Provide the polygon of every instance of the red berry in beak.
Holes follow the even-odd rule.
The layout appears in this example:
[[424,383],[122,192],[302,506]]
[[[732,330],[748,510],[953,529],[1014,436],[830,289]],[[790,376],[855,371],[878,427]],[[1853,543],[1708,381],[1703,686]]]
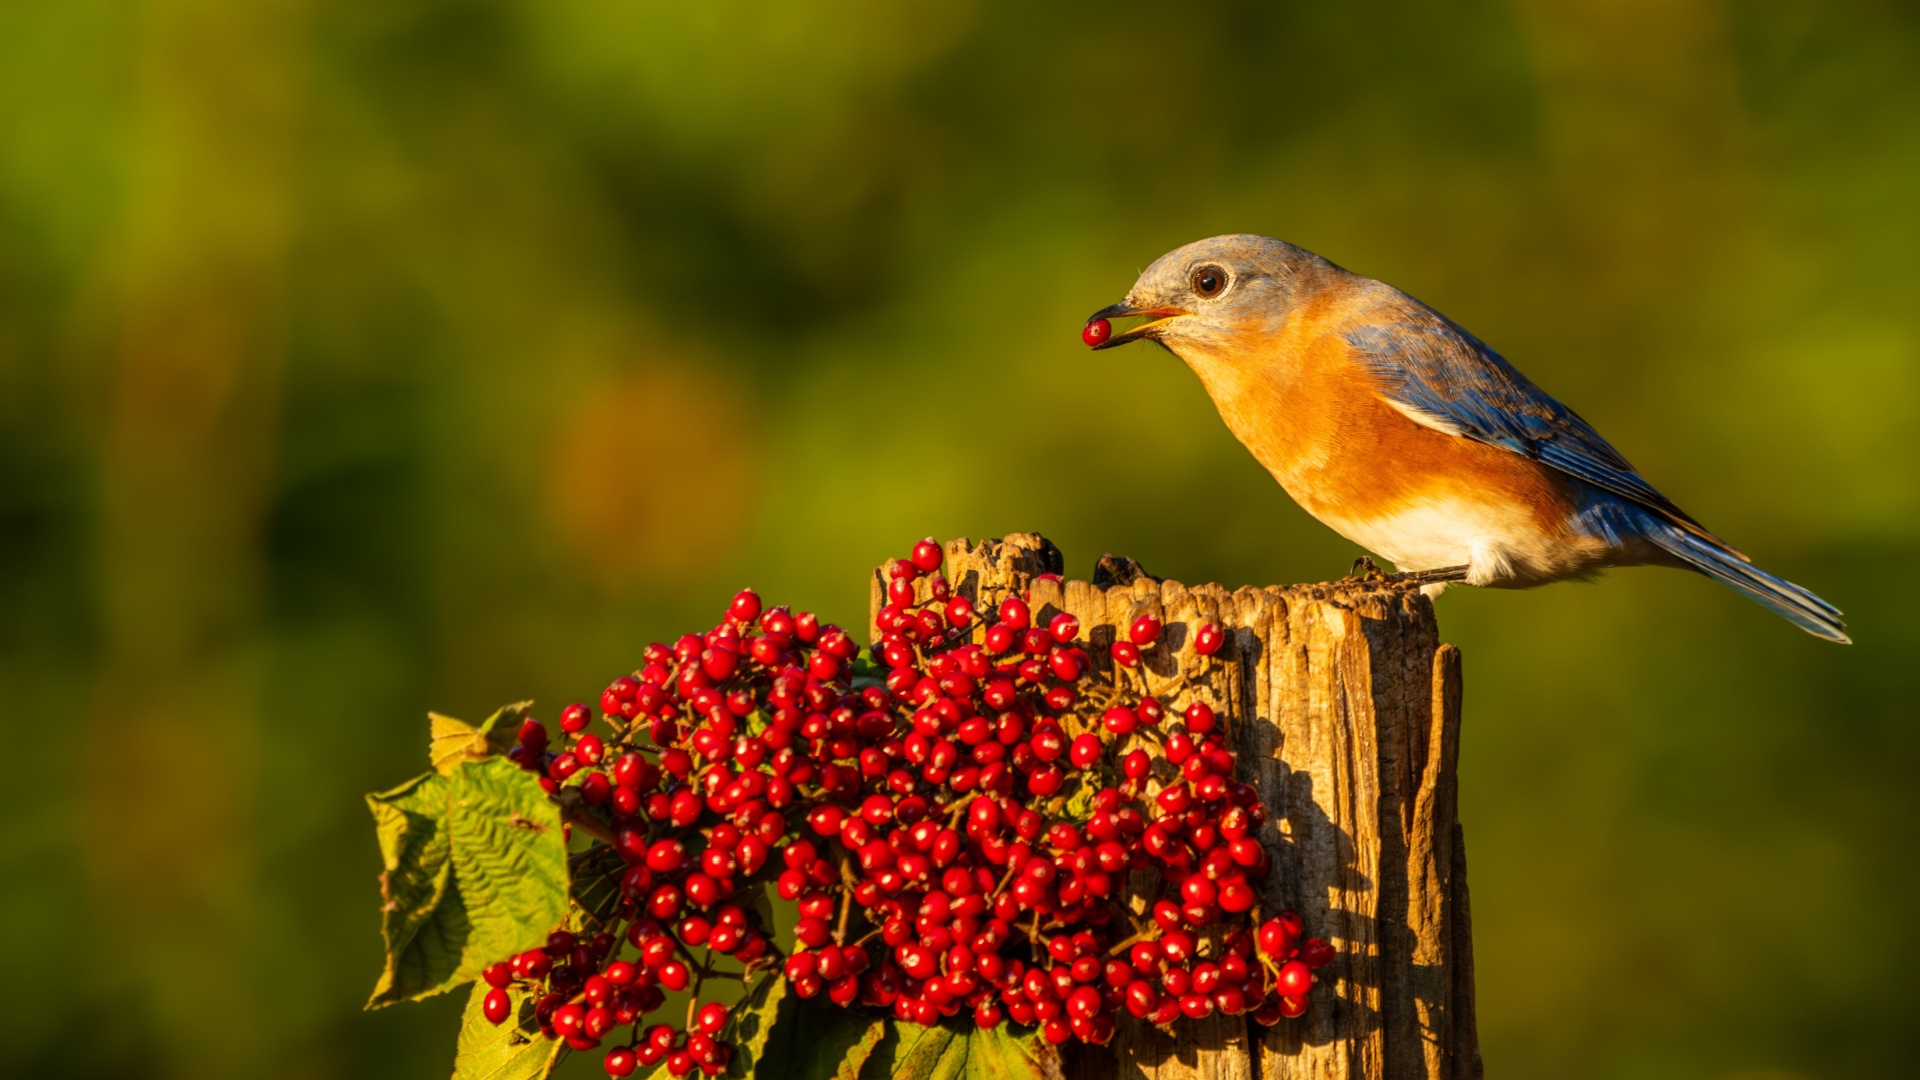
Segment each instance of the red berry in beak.
[[1097,319],[1085,324],[1082,333],[1082,341],[1090,347],[1096,347],[1107,341],[1111,335],[1111,323],[1105,319]]

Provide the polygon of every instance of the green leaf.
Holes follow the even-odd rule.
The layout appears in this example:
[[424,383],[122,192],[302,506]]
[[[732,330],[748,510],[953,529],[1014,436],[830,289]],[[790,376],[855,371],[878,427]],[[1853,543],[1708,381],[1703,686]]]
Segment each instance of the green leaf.
[[730,1009],[728,1027],[722,1036],[734,1047],[726,1075],[737,1079],[755,1075],[757,1063],[764,1053],[779,1016],[781,1003],[787,998],[788,980],[776,973],[769,973],[761,978],[745,998]]
[[1038,1035],[1037,1029],[1023,1032],[1004,1023],[988,1031],[952,1021],[929,1027],[888,1021],[889,1032],[876,1049],[861,1075],[868,1080],[1062,1080],[1061,1060],[1055,1048]]
[[748,906],[748,911],[754,918],[754,925],[762,927],[774,927],[776,923],[773,905],[775,890],[774,884],[770,882],[757,890],[752,901]]
[[573,901],[585,912],[601,924],[611,921],[619,912],[620,888],[628,865],[615,850],[602,844],[596,844],[591,847],[574,853],[569,858],[569,871]]
[[535,777],[501,757],[459,763],[448,777],[431,771],[389,792],[368,796],[385,868],[380,878],[386,966],[367,1007],[430,996],[476,978],[484,966],[538,945],[566,915],[568,899],[567,854],[557,807],[546,796]]
[[1095,799],[1099,791],[1094,784],[1083,783],[1078,785],[1072,796],[1068,799],[1065,809],[1065,818],[1070,821],[1085,822],[1093,816]]
[[548,1077],[568,1051],[564,1041],[543,1037],[534,1021],[531,997],[523,994],[517,1017],[496,1027],[483,1015],[482,1004],[490,986],[478,981],[473,987],[463,1018],[457,1044],[453,1080],[537,1080]]
[[795,1080],[856,1080],[888,1029],[888,1023],[882,1015],[867,1009],[837,1007],[822,997],[804,1001],[792,996],[785,1001],[772,1037],[758,1063],[762,1077],[791,1078]]
[[450,776],[461,762],[507,753],[517,741],[519,727],[533,704],[530,700],[502,707],[477,727],[447,716],[429,712],[430,728],[429,757],[434,770],[444,776]]
[[863,651],[850,663],[850,686],[856,692],[869,686],[883,686],[888,669],[873,660]]

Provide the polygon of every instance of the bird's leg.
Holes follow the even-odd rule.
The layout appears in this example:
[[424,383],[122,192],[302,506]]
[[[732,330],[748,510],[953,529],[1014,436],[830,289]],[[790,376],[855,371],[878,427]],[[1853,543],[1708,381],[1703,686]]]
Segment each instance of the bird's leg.
[[1462,581],[1467,579],[1470,567],[1466,565],[1444,567],[1418,571],[1409,571],[1393,575],[1388,579],[1396,582],[1420,585]]
[[1394,585],[1424,585],[1463,581],[1467,579],[1469,567],[1464,565],[1388,574],[1369,556],[1364,555],[1354,560],[1348,580],[1359,580]]

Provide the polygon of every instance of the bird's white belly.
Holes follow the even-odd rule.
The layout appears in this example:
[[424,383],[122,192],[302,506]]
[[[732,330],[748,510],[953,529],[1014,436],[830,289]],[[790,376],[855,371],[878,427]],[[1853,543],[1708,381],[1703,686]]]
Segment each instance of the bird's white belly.
[[1392,561],[1400,570],[1421,570],[1461,566],[1469,567],[1468,582],[1479,585],[1521,583],[1514,578],[1538,579],[1557,576],[1554,538],[1543,535],[1532,514],[1524,509],[1465,499],[1426,499],[1410,507],[1387,514],[1363,518],[1318,514],[1321,521],[1352,541]]

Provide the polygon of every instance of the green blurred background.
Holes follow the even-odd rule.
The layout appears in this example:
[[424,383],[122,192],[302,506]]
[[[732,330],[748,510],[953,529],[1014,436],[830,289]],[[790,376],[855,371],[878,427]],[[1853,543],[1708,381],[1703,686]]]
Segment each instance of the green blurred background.
[[1826,646],[1705,579],[1650,569],[1526,594],[1450,592],[1438,607],[1469,669],[1464,771],[1485,1055],[1495,1077],[1868,1077],[1913,1075],[1920,739],[1920,19],[1907,3],[1542,0],[1274,5],[772,2],[64,0],[0,5],[0,690],[12,770],[0,793],[0,1070],[16,1076],[424,1077],[446,1072],[458,1000],[361,1013],[377,969],[376,854],[362,796],[422,769],[425,709],[476,718],[506,700],[587,698],[649,641],[711,619],[740,585],[863,626],[867,568],[920,538],[1043,530],[1083,575],[1109,549],[1188,582],[1265,583],[1336,577],[1358,552],[1300,513],[1227,435],[1193,376],[1155,348],[1089,354],[1076,330],[1163,250],[1220,231],[1272,233],[1409,289],[1473,329],[1603,429],[1659,486],[1762,563],[1841,604],[1859,645]]

